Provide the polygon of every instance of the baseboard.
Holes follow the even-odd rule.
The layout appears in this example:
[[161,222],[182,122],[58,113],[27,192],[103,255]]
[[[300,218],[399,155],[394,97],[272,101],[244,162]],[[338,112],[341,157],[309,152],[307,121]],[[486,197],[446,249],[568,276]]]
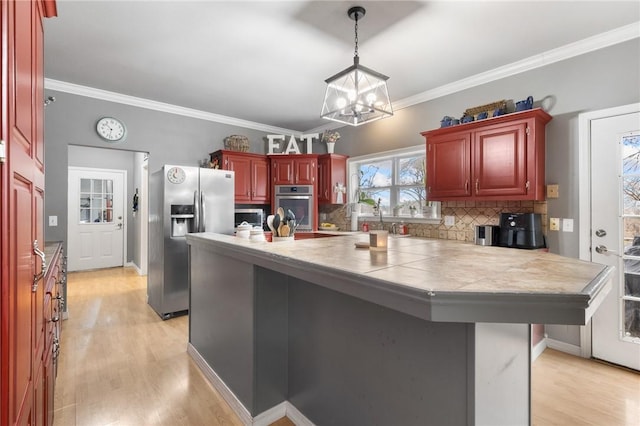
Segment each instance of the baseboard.
[[250,413],[223,381],[208,364],[195,348],[189,342],[187,348],[187,352],[198,366],[207,380],[221,395],[240,419],[244,425],[251,426],[267,426],[281,418],[286,416],[297,426],[316,426],[308,419],[295,407],[290,402],[285,401],[261,413],[253,418]]
[[286,416],[297,426],[315,426],[313,422],[312,422],[307,418],[293,405],[286,400]]
[[254,418],[253,419],[253,426],[267,426],[273,423],[283,417],[287,416],[287,406],[288,402],[285,401],[261,413]]
[[581,356],[582,352],[581,347],[552,339],[547,338],[545,339],[547,347],[553,349],[573,355],[577,356]]
[[544,338],[532,348],[531,359],[532,364],[544,351],[547,347],[547,340],[548,339]]
[[194,347],[189,343],[187,347],[187,352],[195,362],[211,385],[219,392],[225,401],[229,404],[231,409],[236,413],[244,425],[253,425],[253,418],[249,412],[235,395],[209,365]]
[[287,418],[297,426],[314,426],[316,425],[307,418],[293,405],[289,401],[285,401],[260,414],[253,419],[253,426],[267,426],[279,419],[286,416]]

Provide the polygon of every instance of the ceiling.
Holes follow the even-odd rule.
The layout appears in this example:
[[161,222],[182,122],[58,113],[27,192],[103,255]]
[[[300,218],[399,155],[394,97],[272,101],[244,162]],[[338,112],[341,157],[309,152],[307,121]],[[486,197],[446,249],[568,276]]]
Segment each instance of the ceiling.
[[319,117],[326,85],[324,80],[352,64],[354,49],[354,23],[346,14],[350,6],[361,5],[368,11],[359,24],[359,54],[361,64],[389,76],[388,87],[394,106],[408,105],[408,99],[459,81],[532,57],[544,57],[543,53],[613,30],[640,27],[640,1],[323,1],[79,1],[57,0],[58,18],[45,20],[45,76],[48,81],[70,83],[300,132],[318,129],[328,123]]

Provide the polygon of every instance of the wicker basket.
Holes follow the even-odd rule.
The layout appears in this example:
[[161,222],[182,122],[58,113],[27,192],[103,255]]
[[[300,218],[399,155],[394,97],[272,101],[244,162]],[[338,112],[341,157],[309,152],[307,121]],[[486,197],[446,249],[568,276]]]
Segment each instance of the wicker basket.
[[472,116],[477,117],[477,115],[483,112],[487,112],[489,117],[491,117],[496,109],[499,109],[502,113],[506,113],[507,104],[506,100],[501,100],[488,104],[467,109],[464,113],[465,116]]
[[234,151],[245,152],[249,151],[250,144],[248,138],[244,136],[238,135],[232,135],[224,138],[224,143],[225,149]]

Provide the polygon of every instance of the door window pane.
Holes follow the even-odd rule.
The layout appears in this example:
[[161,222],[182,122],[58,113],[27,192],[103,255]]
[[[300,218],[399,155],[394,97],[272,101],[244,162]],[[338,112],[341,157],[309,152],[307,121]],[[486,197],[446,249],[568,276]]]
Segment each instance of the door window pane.
[[633,337],[637,338],[640,337],[640,301],[634,300],[624,300],[624,310],[625,332],[628,337]]
[[79,206],[80,210],[79,215],[80,223],[109,223],[113,222],[113,180],[91,179],[86,179],[82,178],[80,184],[81,193],[79,194],[80,200]]
[[622,180],[623,212],[622,218],[623,228],[623,241],[624,251],[623,255],[624,271],[624,290],[622,298],[619,302],[624,312],[623,316],[625,335],[632,338],[640,338],[640,135],[630,135],[622,137]]

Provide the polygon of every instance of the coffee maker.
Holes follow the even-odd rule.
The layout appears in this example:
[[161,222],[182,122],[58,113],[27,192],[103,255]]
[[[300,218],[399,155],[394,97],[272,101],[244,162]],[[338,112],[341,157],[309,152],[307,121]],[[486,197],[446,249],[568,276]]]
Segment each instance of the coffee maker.
[[499,246],[527,249],[533,249],[544,248],[546,244],[544,238],[542,231],[542,222],[540,214],[532,213],[501,213],[500,218],[500,231]]

